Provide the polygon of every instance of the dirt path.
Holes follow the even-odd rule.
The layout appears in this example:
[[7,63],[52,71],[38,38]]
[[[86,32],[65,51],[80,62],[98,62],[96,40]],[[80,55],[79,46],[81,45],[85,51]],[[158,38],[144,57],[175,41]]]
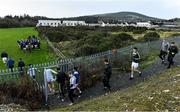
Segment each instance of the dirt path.
[[[113,92],[130,87],[133,85],[140,83],[147,79],[152,75],[158,74],[159,73],[163,71],[168,67],[163,65],[162,66],[160,59],[157,59],[154,63],[147,68],[143,70],[143,74],[142,77],[139,77],[138,74],[135,74],[135,76],[134,80],[129,80],[130,74],[131,73],[113,73],[112,77],[110,81],[110,86],[111,84],[112,90],[110,92]],[[83,91],[83,96],[82,94],[81,98],[77,98],[74,100],[78,103],[80,103],[82,101],[97,97],[103,95],[107,95],[109,92],[104,90],[103,87],[102,83],[97,83],[96,86]],[[61,102],[60,99],[57,98],[58,96],[59,95],[49,96],[49,101],[52,106],[58,106],[58,107],[66,105],[70,103],[68,98],[65,99],[65,102]],[[180,53],[176,55],[175,60],[175,65],[173,66],[180,66]]]

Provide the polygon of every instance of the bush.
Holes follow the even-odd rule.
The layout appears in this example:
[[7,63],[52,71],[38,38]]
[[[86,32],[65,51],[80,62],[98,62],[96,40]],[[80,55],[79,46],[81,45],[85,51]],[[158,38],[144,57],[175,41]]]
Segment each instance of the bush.
[[128,44],[130,42],[135,41],[135,39],[130,35],[126,33],[122,33],[120,34],[119,34],[113,37],[113,38],[112,42],[114,47],[117,48],[124,46],[126,42]]
[[130,35],[126,33],[120,33],[122,34],[118,34],[115,39],[118,41],[134,41],[135,39]]
[[43,100],[43,96],[41,92],[37,90],[35,90],[35,87],[31,81],[32,80],[29,80],[28,76],[22,76],[21,79],[21,85],[18,85],[14,82],[5,83],[0,85],[0,104],[4,104],[13,103],[20,104],[24,106],[30,110],[35,110],[40,108],[42,104]]
[[149,32],[145,34],[143,40],[147,42],[148,41],[152,41],[160,39],[160,35],[156,32]]
[[76,56],[80,56],[81,55],[86,56],[84,55],[89,55],[99,52],[99,51],[98,47],[92,45],[86,44],[82,46],[81,46],[77,52],[76,51]]

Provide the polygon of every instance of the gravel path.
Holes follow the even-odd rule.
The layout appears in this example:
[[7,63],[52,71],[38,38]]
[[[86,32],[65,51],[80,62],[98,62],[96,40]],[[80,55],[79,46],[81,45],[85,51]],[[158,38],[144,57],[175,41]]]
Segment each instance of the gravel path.
[[[113,92],[130,87],[133,85],[140,83],[144,81],[149,77],[153,75],[157,74],[164,71],[166,68],[167,70],[167,66],[162,65],[160,59],[157,59],[154,63],[147,68],[143,70],[143,74],[142,77],[139,77],[138,74],[135,74],[134,76],[134,80],[129,80],[130,74],[131,73],[116,73],[114,72],[110,81],[110,86],[111,84],[112,90],[110,92]],[[97,83],[96,86],[83,91],[83,95],[79,98],[75,99],[76,102],[79,103],[84,100],[86,100],[97,97],[103,95],[107,95],[109,92],[104,90],[103,87],[102,83]],[[54,96],[49,96],[49,102],[51,105],[52,106],[62,106],[66,105],[70,103],[68,98],[65,99],[65,102],[61,102],[60,99],[56,98],[59,96],[57,95],[52,95]],[[175,65],[172,67],[179,66],[180,66],[180,53],[176,55],[175,60]]]

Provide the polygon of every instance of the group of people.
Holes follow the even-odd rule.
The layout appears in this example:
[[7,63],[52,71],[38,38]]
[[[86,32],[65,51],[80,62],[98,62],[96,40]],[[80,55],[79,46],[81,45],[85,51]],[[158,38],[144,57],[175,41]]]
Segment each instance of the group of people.
[[[68,96],[71,102],[70,105],[73,105],[74,103],[74,97],[80,97],[82,93],[82,92],[79,86],[80,82],[80,74],[78,70],[78,67],[74,67],[73,71],[67,74],[64,72],[63,72],[58,66],[56,71],[49,68],[48,68],[44,70],[45,80],[47,81],[48,89],[50,93],[54,93],[55,91],[53,82],[56,81],[58,84],[60,89],[59,90],[61,100],[64,101],[66,91],[68,94]],[[173,59],[178,52],[178,48],[175,44],[175,42],[171,42],[171,45],[168,41],[164,40],[163,39],[159,56],[161,58],[162,62],[162,64],[166,64],[168,61],[168,65],[167,68],[170,68],[174,63]],[[136,72],[140,75],[138,76],[142,76],[142,72],[143,71],[139,70],[139,65],[141,58],[137,47],[134,47],[132,52],[132,56],[131,71],[129,80],[133,80],[134,78],[134,72]],[[110,81],[110,80],[112,73],[112,67],[108,59],[104,59],[104,74],[102,82],[105,90],[111,90]],[[4,51],[1,55],[3,63],[7,64],[10,69],[12,69],[14,66],[15,61],[10,58],[8,58],[8,54]],[[36,71],[40,71],[36,68],[32,66],[34,65],[30,64],[29,63],[29,68],[27,72],[27,74],[33,78],[33,80],[36,80]],[[25,67],[25,63],[23,62],[21,58],[20,59],[18,63],[18,68],[19,66],[20,70],[23,70],[23,67]],[[56,77],[53,76],[56,75]]]
[[178,48],[175,44],[175,42],[171,42],[171,45],[169,42],[165,40],[164,39],[161,46],[160,55],[159,56],[162,61],[163,62],[161,63],[166,65],[166,59],[169,63],[168,64],[168,68],[167,66],[168,70],[173,64],[174,66],[174,60],[173,60],[175,56],[178,52]]
[[[15,66],[15,61],[10,57],[8,57],[8,53],[4,51],[1,53],[1,55],[2,61],[6,67],[7,66],[11,71],[12,72],[13,72],[14,64]],[[21,59],[23,58],[19,58],[18,66],[19,70],[19,71],[23,71],[25,66],[25,64],[23,60]]]
[[21,39],[23,40],[18,40],[17,42],[21,50],[27,50],[31,52],[31,50],[36,48],[40,49],[40,44],[41,44],[39,39],[35,36],[33,35],[34,36],[30,36],[25,40]]
[[[173,64],[174,66],[174,58],[175,56],[178,52],[178,48],[175,44],[175,42],[172,42],[170,43],[164,39],[163,40],[161,46],[160,52],[159,56],[162,61],[162,64],[166,65],[167,61],[168,63],[167,69],[169,69]],[[140,59],[140,55],[137,48],[135,47],[133,48],[132,57],[131,72],[130,79],[131,81],[134,77],[134,72],[138,72],[140,77],[141,75],[142,77],[142,73],[139,69],[139,64],[141,57]]]
[[[53,93],[55,92],[54,85],[55,80],[58,84],[59,88],[59,98],[61,98],[61,101],[64,101],[66,91],[68,94],[68,96],[71,102],[70,105],[73,105],[74,101],[74,97],[81,97],[82,92],[79,86],[80,79],[80,75],[78,71],[78,67],[74,67],[74,68],[72,72],[68,72],[68,74],[64,73],[58,66],[56,71],[52,69],[48,68],[45,69],[44,72],[45,79],[47,83],[49,93]],[[32,80],[36,80],[36,73],[38,70],[39,69],[35,68],[30,64],[27,73],[29,75],[34,79]],[[55,78],[54,76],[55,74]]]
[[[74,103],[74,97],[81,97],[82,92],[79,86],[80,82],[80,72],[78,71],[78,67],[74,67],[73,71],[69,71],[66,75],[65,71],[64,73],[58,66],[56,71],[52,69],[48,68],[45,69],[44,72],[45,79],[47,83],[48,88],[48,92],[50,93],[54,93],[55,91],[54,82],[56,81],[58,83],[59,89],[59,99],[60,97],[62,102],[63,100],[64,102],[65,96],[66,91],[68,94],[68,96],[71,102],[69,105],[73,105]],[[104,89],[106,90],[110,90],[111,88],[109,83],[112,72],[112,69],[110,64],[109,63],[108,59],[105,59],[104,62],[105,67],[103,79]],[[38,69],[34,67],[32,66],[34,65],[30,64],[28,69],[27,74],[33,78],[33,80],[36,80],[36,74],[38,70]]]
[[[57,82],[59,85],[60,90],[61,90],[60,94],[62,102],[63,100],[64,102],[65,94],[65,90],[69,91],[68,92],[68,96],[71,102],[70,105],[73,105],[74,101],[74,97],[80,97],[82,93],[81,89],[79,88],[80,76],[79,72],[78,71],[78,67],[74,67],[73,71],[72,72],[68,72],[68,75],[66,75],[63,71],[62,72],[58,66],[57,68],[57,72],[51,69],[45,69],[44,73],[46,76],[46,78],[48,85],[49,90],[52,94],[55,90],[54,91],[53,81],[57,81]],[[53,77],[52,73],[56,74],[56,78]],[[75,94],[77,89],[78,93],[79,94]]]

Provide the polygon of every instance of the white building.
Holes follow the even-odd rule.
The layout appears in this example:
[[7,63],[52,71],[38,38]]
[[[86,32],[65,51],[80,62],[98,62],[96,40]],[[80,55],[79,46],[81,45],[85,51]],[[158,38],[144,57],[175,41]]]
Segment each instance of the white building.
[[123,27],[128,26],[141,27],[152,28],[156,28],[159,26],[157,25],[151,25],[151,23],[149,22],[137,22],[136,24],[134,23],[130,23],[130,24],[126,22],[127,23],[115,24],[105,23],[102,21],[97,22],[99,23],[91,23],[89,24],[84,21],[80,21],[66,20],[38,20],[38,22],[36,26],[36,27],[43,26],[57,27],[62,26],[85,26],[96,27],[94,26],[107,27],[105,26],[110,27],[119,26]]
[[74,21],[66,20],[68,21],[54,20],[38,20],[38,22],[36,26],[36,27],[41,26],[48,26],[52,27],[65,26],[79,26],[77,25],[82,26],[88,25],[84,22],[86,21]]
[[36,26],[36,27],[41,26],[48,26],[55,27],[62,26],[62,21],[60,20],[38,20],[38,22]]
[[62,22],[63,26],[85,26],[88,25],[84,22],[86,21],[74,21],[66,20]]
[[140,27],[144,27],[151,28],[153,26],[149,23],[151,22],[137,22],[137,25],[135,26]]

